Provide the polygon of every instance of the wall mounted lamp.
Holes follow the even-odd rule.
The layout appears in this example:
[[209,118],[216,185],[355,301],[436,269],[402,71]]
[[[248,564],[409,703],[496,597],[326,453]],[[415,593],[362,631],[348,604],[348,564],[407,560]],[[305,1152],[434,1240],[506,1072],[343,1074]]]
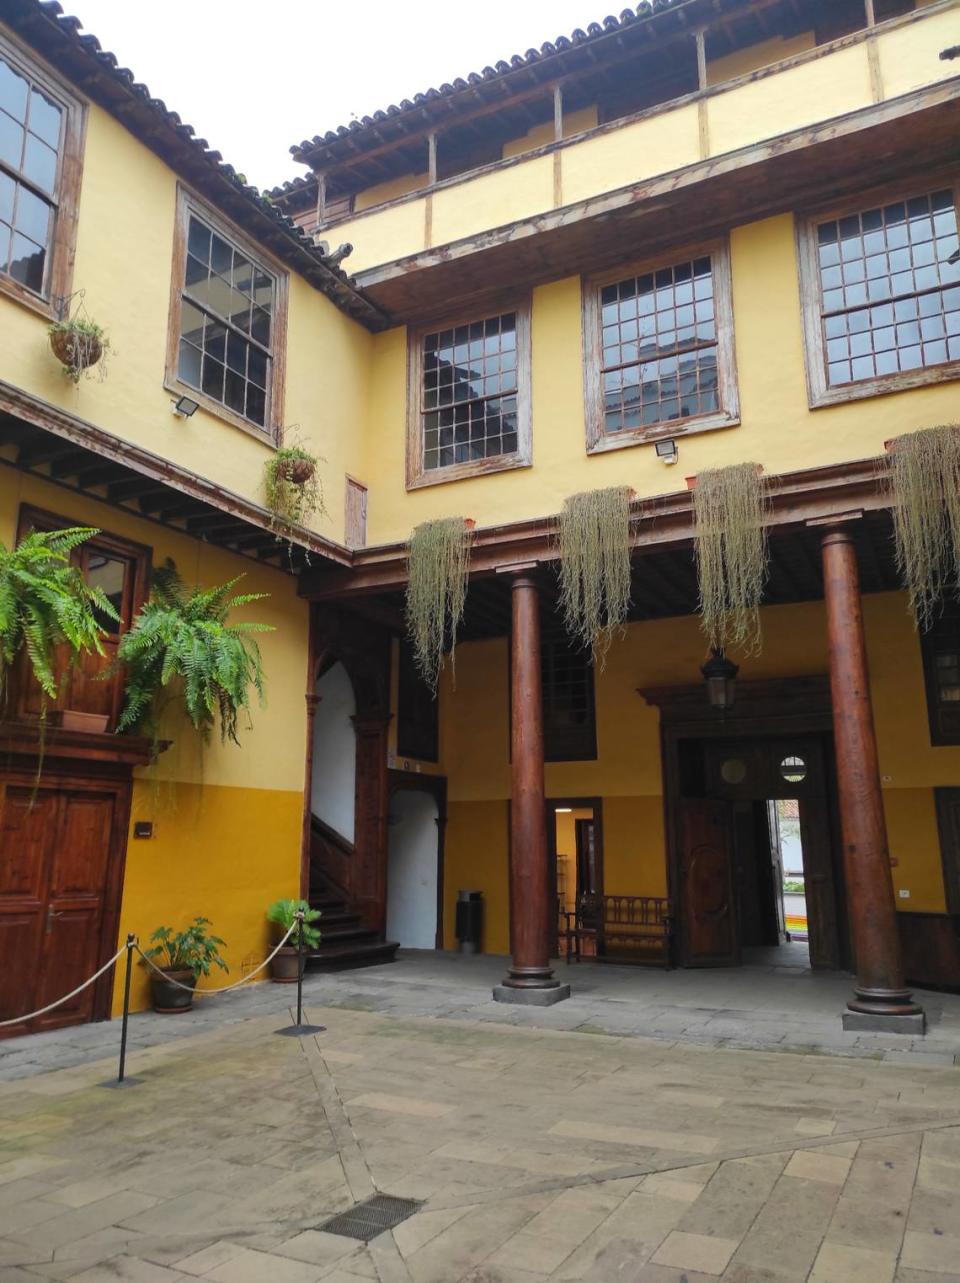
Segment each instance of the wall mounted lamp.
[[199,407],[199,402],[185,395],[182,395],[171,403],[174,414],[179,417],[188,418],[192,417]]
[[673,465],[677,463],[679,458],[679,451],[677,443],[673,438],[655,441],[655,449],[656,455],[665,465]]

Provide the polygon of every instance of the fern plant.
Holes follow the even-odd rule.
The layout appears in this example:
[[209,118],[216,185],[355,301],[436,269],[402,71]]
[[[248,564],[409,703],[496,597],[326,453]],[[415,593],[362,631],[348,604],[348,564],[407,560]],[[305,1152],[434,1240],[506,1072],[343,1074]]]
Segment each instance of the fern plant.
[[0,694],[6,697],[9,674],[21,651],[26,651],[32,671],[46,699],[56,699],[58,651],[66,643],[72,660],[85,651],[104,655],[102,643],[105,631],[97,620],[97,612],[115,620],[119,617],[103,591],[87,584],[79,568],[70,564],[70,555],[79,545],[99,532],[95,528],[73,527],[49,532],[32,531],[10,552],[0,543]]
[[180,694],[187,717],[206,742],[219,719],[220,740],[238,743],[237,728],[240,711],[249,710],[252,689],[264,703],[264,676],[259,648],[251,634],[273,631],[271,626],[254,622],[228,623],[230,611],[269,596],[263,593],[230,595],[241,575],[213,589],[188,591],[170,559],[154,573],[150,599],[142,608],[130,630],[121,638],[116,663],[127,671],[125,702],[118,723],[117,732],[137,728],[150,729],[156,738],[160,708],[165,695]]

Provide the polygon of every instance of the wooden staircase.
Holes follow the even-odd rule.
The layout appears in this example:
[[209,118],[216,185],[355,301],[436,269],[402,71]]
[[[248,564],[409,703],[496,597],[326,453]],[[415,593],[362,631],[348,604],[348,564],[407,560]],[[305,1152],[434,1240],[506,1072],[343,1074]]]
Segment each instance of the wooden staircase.
[[393,962],[400,943],[385,941],[378,931],[364,925],[361,915],[328,870],[352,855],[352,844],[315,817],[311,818],[311,872],[309,901],[312,908],[319,909],[322,915],[318,925],[322,936],[319,946],[308,953],[307,967],[312,970],[327,971],[344,970]]

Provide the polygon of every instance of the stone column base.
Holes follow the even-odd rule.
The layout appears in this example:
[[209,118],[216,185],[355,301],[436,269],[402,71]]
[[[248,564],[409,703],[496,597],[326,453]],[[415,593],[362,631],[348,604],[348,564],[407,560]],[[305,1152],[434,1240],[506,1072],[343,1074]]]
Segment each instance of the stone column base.
[[492,991],[494,1001],[506,1003],[544,1007],[553,1005],[569,998],[571,993],[570,984],[557,983],[548,987],[535,988],[531,987],[518,988],[502,984],[495,986]]
[[842,1026],[844,1031],[857,1032],[879,1032],[900,1034],[917,1037],[925,1035],[925,1014],[921,1011],[908,1014],[891,1014],[846,1010],[842,1016]]

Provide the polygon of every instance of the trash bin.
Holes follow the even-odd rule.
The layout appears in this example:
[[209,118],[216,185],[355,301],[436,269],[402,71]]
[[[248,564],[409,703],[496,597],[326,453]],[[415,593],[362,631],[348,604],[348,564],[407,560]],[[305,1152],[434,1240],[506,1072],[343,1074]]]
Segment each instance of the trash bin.
[[459,890],[456,907],[456,934],[459,944],[459,952],[466,954],[473,954],[481,951],[483,919],[483,905],[482,892],[474,890]]

